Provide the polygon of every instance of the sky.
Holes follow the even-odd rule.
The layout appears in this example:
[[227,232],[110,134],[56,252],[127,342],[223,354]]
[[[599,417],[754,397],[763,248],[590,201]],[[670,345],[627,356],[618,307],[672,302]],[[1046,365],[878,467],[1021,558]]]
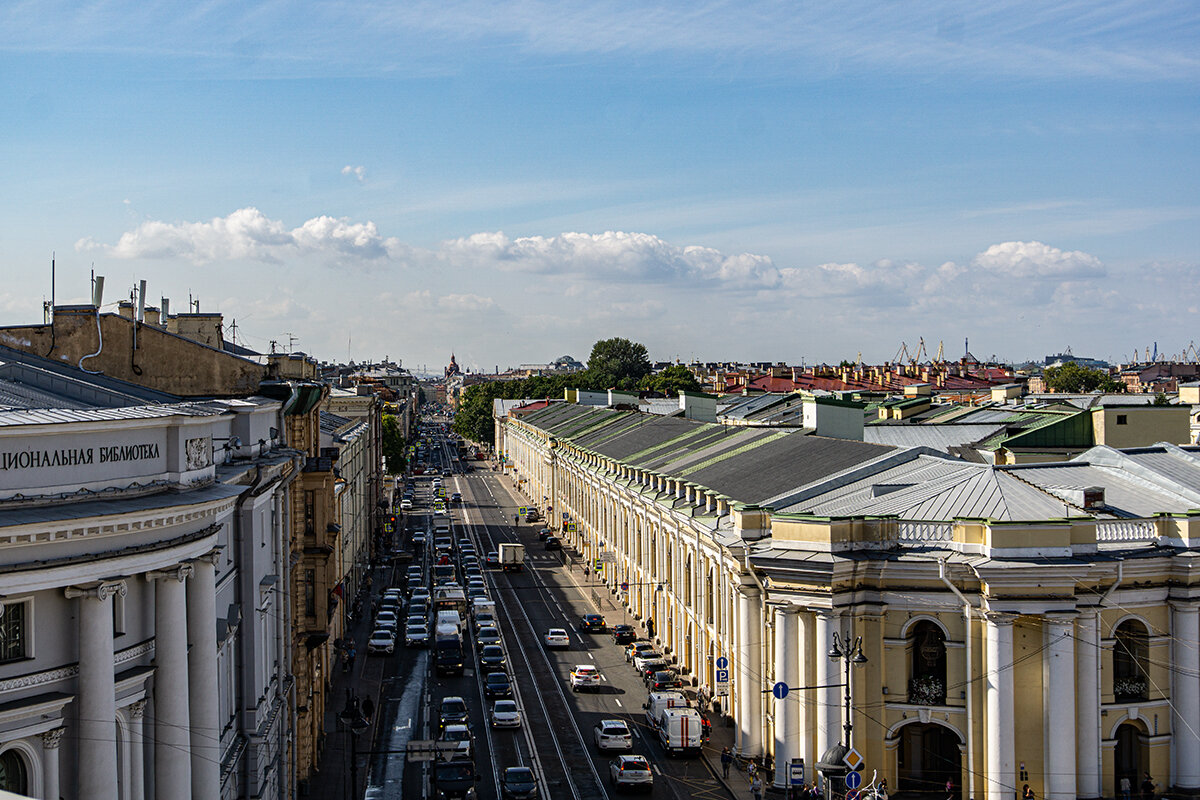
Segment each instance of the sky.
[[1123,2],[690,2],[399,0],[395,2],[15,1],[0,11],[0,326],[40,323],[55,257],[58,303],[86,302],[91,271],[106,277],[106,307],[147,279],[147,303],[220,311],[245,347],[299,349],[324,360],[391,359],[439,370],[453,353],[466,369],[487,370],[588,354],[594,341],[619,335],[644,343],[653,360],[829,362],[894,360],[902,344],[962,356],[1020,361],[1062,351],[1124,362],[1149,347],[1180,354],[1200,335],[1200,4],[1187,0]]

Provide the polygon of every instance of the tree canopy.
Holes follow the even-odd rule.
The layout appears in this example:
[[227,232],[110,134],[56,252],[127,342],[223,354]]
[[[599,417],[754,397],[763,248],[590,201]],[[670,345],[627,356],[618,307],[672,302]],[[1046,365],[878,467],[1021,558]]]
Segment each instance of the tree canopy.
[[669,397],[676,396],[682,391],[695,392],[700,391],[701,387],[694,374],[686,366],[676,364],[670,366],[655,374],[648,375],[642,378],[638,388],[645,390],[659,392]]
[[386,463],[387,473],[392,474],[398,474],[403,472],[407,458],[407,442],[404,436],[397,416],[385,412],[382,416],[382,448]]
[[1067,393],[1086,393],[1097,391],[1115,393],[1125,391],[1125,384],[1115,380],[1106,371],[1086,367],[1074,362],[1068,362],[1058,366],[1047,367],[1044,376],[1047,387],[1056,392]]
[[639,381],[651,373],[651,366],[645,346],[620,337],[596,341],[586,366],[590,385],[598,390],[611,388],[628,389],[637,388]]

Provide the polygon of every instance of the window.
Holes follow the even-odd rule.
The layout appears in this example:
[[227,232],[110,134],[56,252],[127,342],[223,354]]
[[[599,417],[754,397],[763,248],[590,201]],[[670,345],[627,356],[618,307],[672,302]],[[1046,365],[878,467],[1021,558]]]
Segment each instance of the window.
[[23,659],[28,656],[27,625],[27,603],[13,603],[0,606],[0,658],[0,662],[5,662]]
[[1115,702],[1134,702],[1148,699],[1147,663],[1148,659],[1148,633],[1146,628],[1140,621],[1130,619],[1120,624],[1114,632],[1113,663],[1113,693]]
[[119,593],[112,595],[112,604],[113,626],[114,637],[126,634],[126,598]]
[[1118,414],[1116,417],[1116,425],[1127,425],[1127,415],[1123,414]]
[[305,614],[308,616],[316,616],[315,600],[316,592],[315,593],[316,585],[315,570],[309,568],[305,573],[304,599],[305,607]]
[[28,779],[28,770],[24,759],[18,751],[10,749],[0,754],[0,790],[25,796],[29,790]]
[[928,620],[921,620],[912,626],[909,635],[909,645],[911,664],[908,697],[909,703],[921,705],[944,705],[946,701],[946,658],[945,635],[939,626]]

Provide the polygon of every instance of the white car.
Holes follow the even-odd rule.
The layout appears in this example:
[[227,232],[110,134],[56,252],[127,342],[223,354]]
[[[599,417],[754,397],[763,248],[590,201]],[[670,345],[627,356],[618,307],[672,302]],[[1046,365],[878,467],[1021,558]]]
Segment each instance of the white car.
[[406,646],[411,647],[416,647],[428,645],[429,641],[429,632],[428,627],[424,624],[409,624],[406,629],[405,642]]
[[431,598],[431,594],[429,588],[422,586],[420,586],[413,589],[410,599],[411,603],[429,602]]
[[490,724],[493,728],[506,727],[516,728],[521,726],[521,714],[515,701],[511,700],[498,700],[492,707]]
[[595,744],[600,751],[618,750],[631,750],[633,746],[632,734],[626,722],[619,719],[607,719],[599,722],[594,729]]
[[411,500],[407,499],[403,499],[400,504],[400,509],[403,511],[409,511],[413,509],[413,504]]
[[570,674],[571,689],[576,692],[582,689],[596,689],[600,687],[601,681],[601,675],[595,666],[589,665],[576,665]]
[[375,629],[387,629],[395,631],[399,624],[399,617],[395,611],[385,610],[380,612],[376,615],[375,622]]
[[565,629],[559,628],[550,628],[545,636],[545,646],[548,648],[569,648],[570,644],[570,639]]
[[392,630],[384,629],[379,629],[373,632],[368,642],[368,653],[376,653],[393,654],[395,647],[395,635]]
[[468,725],[452,724],[445,727],[440,738],[441,742],[453,742],[458,743],[453,757],[464,757],[470,759],[472,755],[473,738]]
[[610,780],[613,786],[618,788],[627,787],[651,789],[653,784],[653,776],[647,761],[642,755],[622,755],[613,760],[610,764]]
[[632,661],[635,669],[640,673],[644,671],[649,662],[662,659],[662,655],[654,650],[643,650],[633,657]]

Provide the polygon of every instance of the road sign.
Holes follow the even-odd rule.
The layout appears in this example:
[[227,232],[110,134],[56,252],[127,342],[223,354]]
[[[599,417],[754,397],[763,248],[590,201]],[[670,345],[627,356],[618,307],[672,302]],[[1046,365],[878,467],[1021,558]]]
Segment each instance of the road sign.
[[[858,753],[856,749],[851,748],[843,758],[843,761],[851,771],[858,771],[862,769],[864,762],[863,757]],[[857,788],[855,785],[848,788]]]
[[850,770],[845,777],[845,783],[848,789],[855,790],[861,786],[862,782],[862,774],[859,772]]
[[598,558],[594,560],[594,568],[596,573],[601,573],[603,568],[603,561]]
[[715,679],[718,684],[725,683],[726,685],[729,681],[729,671],[726,669],[716,669]]
[[789,781],[792,786],[803,785],[805,778],[805,763],[803,758],[795,758],[790,762],[789,769]]
[[789,688],[786,683],[781,681],[774,684],[772,688],[772,694],[777,700],[781,700],[785,699],[789,692]]
[[522,506],[518,508],[518,514],[524,516],[527,512],[527,507],[523,506]]
[[616,559],[614,554],[610,551],[604,551],[599,554],[598,561],[605,563],[616,563]]
[[715,664],[718,670],[727,670],[729,666],[729,662],[727,658],[723,656],[717,658]]
[[563,520],[568,520],[570,516],[568,512],[564,511],[563,513],[562,511],[562,516]]
[[629,585],[627,581],[623,581],[620,586],[622,592],[627,592],[629,588]]

